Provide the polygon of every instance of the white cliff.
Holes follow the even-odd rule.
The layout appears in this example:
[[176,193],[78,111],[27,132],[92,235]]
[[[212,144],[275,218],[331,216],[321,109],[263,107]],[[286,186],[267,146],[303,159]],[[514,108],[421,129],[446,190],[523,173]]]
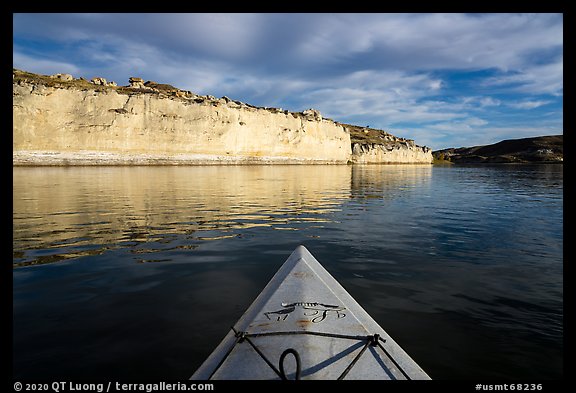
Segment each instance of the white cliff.
[[[224,97],[201,96],[166,85],[130,78],[130,86],[119,86],[102,78],[95,78],[90,82],[63,74],[48,77],[14,70],[13,79],[13,165],[185,164],[292,163],[318,163],[379,162],[410,163],[423,162],[420,152],[409,148],[402,148],[391,156],[359,153],[358,147],[354,153],[349,127],[322,117],[318,111],[312,110],[295,113],[273,108],[259,108]],[[428,162],[432,162],[431,151]]]

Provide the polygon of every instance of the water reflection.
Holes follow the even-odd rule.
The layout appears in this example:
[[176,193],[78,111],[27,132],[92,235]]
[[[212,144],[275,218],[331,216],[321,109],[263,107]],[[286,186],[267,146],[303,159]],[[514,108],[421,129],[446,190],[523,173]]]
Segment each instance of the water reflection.
[[[262,226],[277,229],[293,229],[295,225],[320,223],[326,220],[325,215],[338,208],[340,201],[348,195],[351,168],[347,166],[283,167],[255,166],[251,167],[138,167],[17,168],[13,168],[13,207],[14,260],[18,265],[55,262],[59,260],[103,252],[111,247],[128,246],[147,242],[170,243],[178,233],[193,242],[230,238],[239,235],[242,230]],[[194,243],[185,243],[174,247],[195,248]],[[133,250],[137,253],[147,252],[141,248]]]
[[359,165],[352,167],[351,176],[351,197],[359,199],[382,198],[391,199],[395,198],[412,189],[421,188],[430,181],[432,173],[432,166],[426,165]]
[[402,191],[428,180],[432,171],[429,166],[297,166],[177,167],[95,167],[13,168],[13,208],[14,262],[17,266],[48,263],[89,255],[96,255],[114,247],[132,247],[134,254],[144,254],[159,250],[145,247],[141,243],[172,244],[174,249],[195,249],[198,242],[235,238],[250,228],[266,227],[276,230],[297,230],[331,221],[330,214],[339,210],[342,202],[349,198],[394,197],[394,190]]

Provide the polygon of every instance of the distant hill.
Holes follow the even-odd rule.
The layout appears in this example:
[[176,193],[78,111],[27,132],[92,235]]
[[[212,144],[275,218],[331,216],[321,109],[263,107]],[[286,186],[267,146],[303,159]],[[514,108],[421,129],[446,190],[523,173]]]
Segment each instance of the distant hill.
[[433,156],[435,160],[446,160],[455,163],[563,163],[563,135],[554,135],[550,136],[546,136],[518,139],[504,140],[495,144],[471,147],[451,148],[433,151]]

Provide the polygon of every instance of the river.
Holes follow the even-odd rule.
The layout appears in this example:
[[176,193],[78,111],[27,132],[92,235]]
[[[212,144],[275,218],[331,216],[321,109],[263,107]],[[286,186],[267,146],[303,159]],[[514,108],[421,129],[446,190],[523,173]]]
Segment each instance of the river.
[[545,380],[563,377],[563,165],[425,166],[278,165],[274,166],[89,167],[13,167],[13,377],[31,379],[187,379],[215,347],[297,245],[302,243],[433,379],[462,379]]

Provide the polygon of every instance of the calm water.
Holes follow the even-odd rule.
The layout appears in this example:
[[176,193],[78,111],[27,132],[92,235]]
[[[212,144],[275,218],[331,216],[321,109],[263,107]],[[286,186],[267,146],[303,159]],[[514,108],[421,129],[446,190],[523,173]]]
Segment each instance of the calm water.
[[562,377],[563,301],[563,166],[500,166],[464,167],[390,166],[260,166],[13,168],[13,375],[17,378],[82,379],[187,379],[210,353],[297,245],[305,244],[317,258],[412,357],[435,379],[499,379],[514,380],[557,379]]

